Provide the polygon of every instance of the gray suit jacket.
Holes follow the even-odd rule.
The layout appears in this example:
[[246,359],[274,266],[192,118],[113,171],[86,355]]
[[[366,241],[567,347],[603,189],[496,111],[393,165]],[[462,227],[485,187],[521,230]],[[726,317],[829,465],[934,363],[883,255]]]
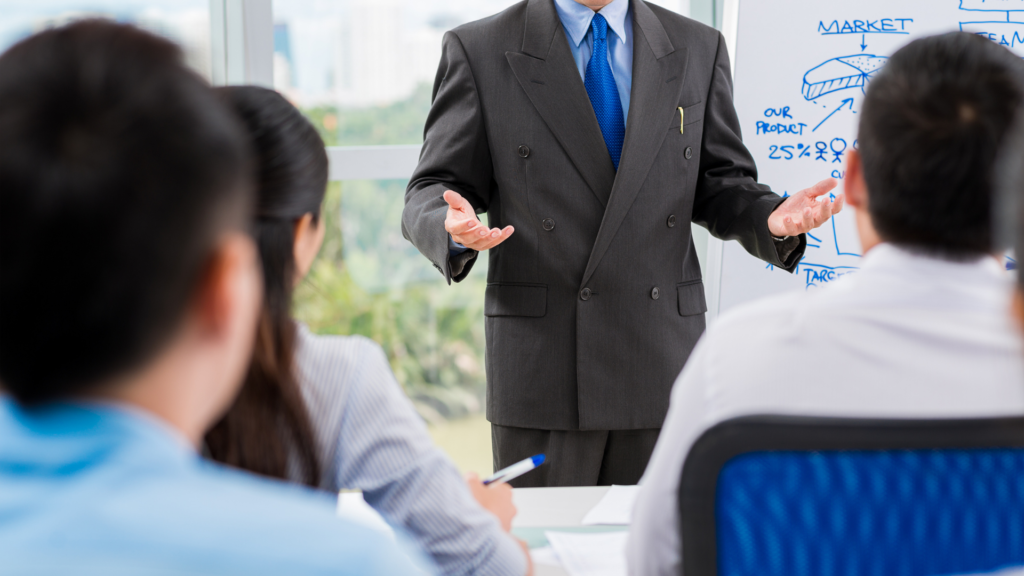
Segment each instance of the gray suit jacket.
[[[459,27],[446,34],[420,161],[407,190],[402,231],[448,280],[462,280],[476,260],[474,251],[450,259],[442,193],[449,188],[465,196],[493,227],[515,226],[514,235],[490,252],[485,305],[487,349],[487,418],[499,425],[556,430],[644,429],[661,427],[673,383],[705,327],[704,288],[689,225],[691,219],[719,238],[738,241],[752,254],[783,269],[793,269],[802,256],[806,240],[782,263],[767,227],[767,218],[782,200],[756,181],[756,166],[742,142],[732,99],[730,65],[723,38],[713,29],[641,0],[633,0],[634,56],[631,101],[620,168],[616,173],[552,0],[526,0],[494,16]],[[680,106],[685,110],[685,132],[680,134]]]

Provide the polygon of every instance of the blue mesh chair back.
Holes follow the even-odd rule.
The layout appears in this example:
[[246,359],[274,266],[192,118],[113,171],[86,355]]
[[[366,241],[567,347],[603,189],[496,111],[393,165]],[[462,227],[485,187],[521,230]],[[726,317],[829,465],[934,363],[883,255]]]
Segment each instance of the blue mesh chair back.
[[986,572],[1024,563],[1024,419],[929,421],[862,420],[783,417],[746,417],[722,423],[704,434],[688,454],[679,491],[684,574],[688,576],[716,575],[731,576],[934,576]]

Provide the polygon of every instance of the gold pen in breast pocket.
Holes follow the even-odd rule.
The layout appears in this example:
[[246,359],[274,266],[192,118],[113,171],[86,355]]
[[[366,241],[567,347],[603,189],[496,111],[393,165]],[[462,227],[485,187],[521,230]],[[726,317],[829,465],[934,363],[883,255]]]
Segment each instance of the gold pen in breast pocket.
[[683,107],[679,107],[678,109],[680,113],[680,134],[684,134],[684,127],[685,113]]

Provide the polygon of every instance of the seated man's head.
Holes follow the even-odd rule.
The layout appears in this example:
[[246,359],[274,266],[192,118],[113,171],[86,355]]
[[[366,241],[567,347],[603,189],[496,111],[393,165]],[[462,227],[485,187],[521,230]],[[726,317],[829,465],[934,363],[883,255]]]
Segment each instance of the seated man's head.
[[865,251],[881,241],[949,259],[969,259],[996,252],[992,230],[995,161],[1022,99],[1023,63],[1007,49],[977,35],[952,33],[917,40],[896,52],[869,85],[860,116],[858,150],[850,155],[845,184],[847,201],[857,209],[858,228]]
[[175,45],[129,26],[91,20],[44,32],[15,45],[0,58],[0,356],[0,381],[5,391],[25,405],[76,397],[97,397],[134,403],[159,415],[196,440],[233,398],[249,355],[260,295],[259,267],[253,243],[246,232],[252,207],[248,148],[240,126],[203,81],[185,67],[180,51]]

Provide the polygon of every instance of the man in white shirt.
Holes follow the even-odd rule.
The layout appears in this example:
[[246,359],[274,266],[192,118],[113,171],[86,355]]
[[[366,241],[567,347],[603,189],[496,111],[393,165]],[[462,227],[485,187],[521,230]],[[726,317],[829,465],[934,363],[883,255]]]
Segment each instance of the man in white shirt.
[[[628,551],[631,576],[680,574],[677,489],[687,452],[699,435],[719,422],[743,415],[772,414],[848,417],[940,418],[1024,415],[1024,342],[1008,313],[1014,285],[1002,265],[992,238],[993,164],[1022,98],[1022,64],[1008,50],[975,35],[954,33],[915,41],[895,54],[868,89],[860,119],[859,152],[850,153],[845,184],[847,202],[854,207],[865,257],[861,271],[821,290],[766,299],[726,314],[706,333],[674,386],[668,415],[644,478],[634,514]],[[779,361],[799,357],[799,364]]]

